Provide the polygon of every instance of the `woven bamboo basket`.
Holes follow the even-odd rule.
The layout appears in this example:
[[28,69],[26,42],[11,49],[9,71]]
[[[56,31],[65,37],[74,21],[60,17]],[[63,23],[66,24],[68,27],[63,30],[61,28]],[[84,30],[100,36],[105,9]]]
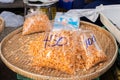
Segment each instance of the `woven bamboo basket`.
[[3,18],[0,17],[0,33],[3,31],[4,27],[4,22]]
[[[47,68],[41,68],[38,70],[37,70],[29,65],[30,62],[29,55],[26,54],[22,52],[21,48],[26,48],[20,46],[21,44],[19,41],[21,38],[21,36],[24,42],[22,44],[26,44],[28,38],[34,39],[33,38],[38,35],[36,34],[35,34],[24,36],[21,35],[22,28],[20,28],[11,33],[6,37],[5,37],[1,43],[0,49],[0,53],[2,61],[12,70],[17,73],[30,78],[37,80],[90,80],[96,78],[101,75],[109,69],[114,63],[116,59],[117,55],[117,50],[118,50],[117,46],[116,41],[112,35],[110,33],[98,26],[87,22],[81,21],[81,28],[87,30],[93,30],[94,34],[95,32],[96,37],[100,43],[107,56],[108,60],[100,65],[97,65],[92,68],[89,70],[85,72],[77,72],[77,74],[73,76],[63,73],[62,73],[59,71]],[[14,42],[11,42],[12,41]],[[14,50],[16,51],[13,51]]]

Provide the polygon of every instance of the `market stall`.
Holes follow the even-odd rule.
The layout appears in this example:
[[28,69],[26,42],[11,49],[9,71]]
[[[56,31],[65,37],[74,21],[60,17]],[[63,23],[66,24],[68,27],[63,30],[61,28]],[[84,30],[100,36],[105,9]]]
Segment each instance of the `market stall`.
[[[65,14],[61,13],[57,13],[55,18],[54,21],[50,21],[46,14],[40,11],[36,11],[28,14],[22,26],[21,27],[11,28],[7,27],[2,33],[1,36],[2,41],[1,42],[0,49],[0,53],[1,59],[6,66],[16,73],[17,73],[17,77],[18,79],[28,77],[27,79],[46,80],[89,80],[97,78],[101,76],[111,68],[114,64],[116,60],[118,51],[118,46],[116,41],[113,35],[109,32],[101,27],[89,22],[83,21],[79,21],[79,17],[84,16],[85,16],[89,19],[95,21],[99,15],[98,12],[101,11],[101,7],[100,9],[84,10],[76,10],[76,12],[73,10],[69,11]],[[10,30],[10,32],[14,30],[12,33],[6,32],[6,29]],[[3,34],[6,37],[2,38]],[[74,12],[75,16],[72,15]],[[82,15],[78,15],[81,14],[82,12]],[[5,35],[8,34],[7,36]]]

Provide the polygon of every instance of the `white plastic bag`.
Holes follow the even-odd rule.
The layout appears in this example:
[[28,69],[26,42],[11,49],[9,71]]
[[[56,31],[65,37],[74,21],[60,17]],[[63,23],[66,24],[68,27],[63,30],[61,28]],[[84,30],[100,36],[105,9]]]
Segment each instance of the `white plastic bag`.
[[0,15],[5,21],[5,26],[8,27],[18,27],[22,25],[23,25],[24,19],[25,18],[19,15],[17,15],[11,12],[5,11],[3,11]]

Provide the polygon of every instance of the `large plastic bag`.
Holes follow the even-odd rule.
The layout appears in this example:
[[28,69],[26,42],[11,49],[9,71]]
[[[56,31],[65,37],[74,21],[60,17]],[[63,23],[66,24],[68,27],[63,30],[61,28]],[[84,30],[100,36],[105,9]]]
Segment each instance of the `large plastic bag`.
[[39,67],[47,67],[62,71],[62,72],[70,74],[75,74],[75,55],[76,51],[75,48],[76,42],[74,41],[76,41],[74,37],[75,34],[74,31],[69,31],[63,30],[61,31],[53,31],[49,33],[46,33],[45,35],[38,38],[33,41],[29,44],[29,50],[30,52],[28,53],[33,53],[32,66]]
[[23,26],[23,30],[22,34],[25,35],[37,32],[44,31],[48,31],[52,28],[52,24],[51,24],[49,19],[47,15],[44,13],[39,11],[35,11],[31,13],[26,16],[25,21]]
[[22,26],[24,21],[24,17],[19,15],[17,15],[11,12],[5,11],[3,11],[0,15],[5,21],[5,26],[8,27],[17,27]]
[[13,0],[0,0],[1,3],[13,3],[15,1]]

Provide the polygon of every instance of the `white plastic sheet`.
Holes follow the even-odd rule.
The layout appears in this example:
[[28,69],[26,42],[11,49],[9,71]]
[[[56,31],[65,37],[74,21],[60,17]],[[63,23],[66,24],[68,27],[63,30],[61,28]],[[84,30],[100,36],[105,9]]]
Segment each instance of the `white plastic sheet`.
[[108,20],[120,30],[120,16],[119,18],[120,14],[120,5],[107,5],[102,7],[105,9],[101,12],[107,19],[108,17]]
[[93,22],[95,22],[96,21],[98,17],[100,12],[103,11],[104,7],[103,9],[103,5],[101,5],[95,9],[74,9],[70,10],[65,14],[75,15],[79,17],[83,17],[84,16]]
[[100,13],[100,19],[101,21],[108,30],[112,33],[119,43],[120,45],[120,36],[119,38],[120,34],[120,16],[119,18],[120,12],[120,5],[119,4],[117,5],[107,5],[103,6],[104,10]]

